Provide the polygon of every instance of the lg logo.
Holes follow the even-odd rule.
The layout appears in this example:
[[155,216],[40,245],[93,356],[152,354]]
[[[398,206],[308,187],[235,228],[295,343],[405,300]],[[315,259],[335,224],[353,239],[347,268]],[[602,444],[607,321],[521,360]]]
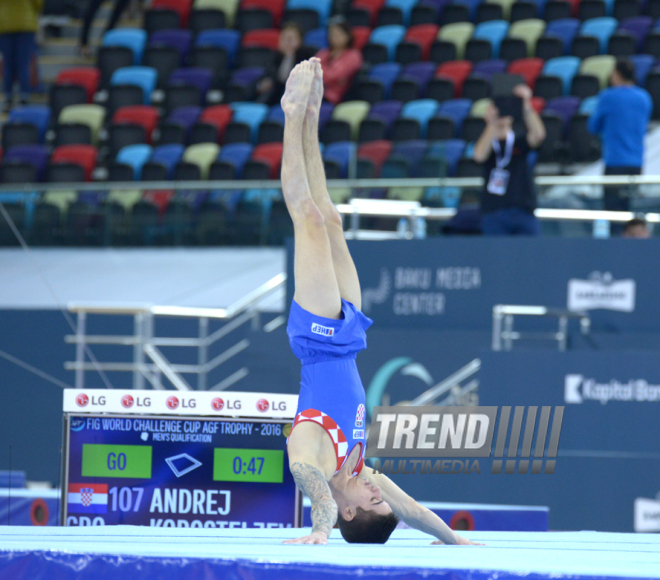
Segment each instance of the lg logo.
[[265,399],[259,399],[257,402],[256,406],[257,408],[260,412],[264,412],[268,411],[269,407],[269,402]]
[[214,410],[219,411],[223,409],[224,407],[224,402],[222,398],[217,397],[212,400],[211,405]]
[[259,399],[256,404],[257,410],[261,412],[267,412],[271,407],[273,411],[286,411],[286,402],[284,401],[274,402],[276,401],[270,402],[265,399]]
[[129,394],[126,395],[124,395],[121,399],[121,405],[125,408],[129,408],[133,407],[134,401],[133,397]]
[[93,396],[90,398],[86,393],[81,393],[76,396],[76,404],[80,407],[84,407],[91,403],[91,406],[106,406],[106,396],[101,396],[97,398]]
[[167,409],[174,410],[178,408],[180,403],[182,408],[196,408],[196,399],[188,399],[182,398],[180,402],[176,396],[171,396],[167,398],[166,403]]
[[173,396],[169,396],[166,401],[166,405],[169,409],[173,410],[177,409],[179,405],[179,401],[177,397]]

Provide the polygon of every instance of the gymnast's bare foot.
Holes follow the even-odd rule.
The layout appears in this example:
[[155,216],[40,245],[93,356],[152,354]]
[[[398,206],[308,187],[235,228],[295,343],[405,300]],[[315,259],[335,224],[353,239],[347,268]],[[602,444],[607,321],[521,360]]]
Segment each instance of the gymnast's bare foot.
[[291,72],[287,81],[284,95],[281,100],[281,104],[286,118],[292,120],[303,120],[307,107],[311,85],[314,78],[313,64],[308,61],[303,61],[297,65]]
[[323,77],[323,72],[320,59],[316,57],[310,58],[310,61],[314,74],[307,104],[307,118],[316,119],[319,115],[324,92]]

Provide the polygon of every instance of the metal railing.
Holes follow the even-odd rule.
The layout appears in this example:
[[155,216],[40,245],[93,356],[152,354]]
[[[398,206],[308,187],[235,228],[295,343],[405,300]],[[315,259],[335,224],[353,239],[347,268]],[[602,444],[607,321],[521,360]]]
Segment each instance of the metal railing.
[[[438,405],[475,404],[474,399],[470,404],[465,400],[468,395],[475,393],[480,382],[475,378],[463,386],[462,383],[476,374],[481,368],[481,359],[474,359],[469,363],[420,395],[407,404],[411,406]],[[440,400],[444,395],[444,399]]]
[[[76,345],[76,362],[65,362],[65,369],[75,371],[75,388],[85,388],[85,372],[91,371],[128,372],[133,373],[133,389],[144,389],[145,379],[156,389],[163,389],[162,376],[166,377],[176,389],[184,391],[193,389],[182,375],[189,374],[197,375],[197,390],[206,390],[208,374],[249,346],[249,340],[244,338],[209,360],[209,348],[245,323],[251,322],[253,330],[261,329],[259,304],[275,292],[283,289],[286,281],[286,274],[279,274],[227,308],[203,308],[147,305],[133,306],[106,304],[69,304],[67,309],[77,315],[76,334],[65,336],[65,342]],[[87,319],[91,314],[102,315],[133,316],[133,335],[90,335],[86,333]],[[154,337],[154,320],[155,316],[198,318],[198,336],[193,338]],[[87,362],[85,356],[85,345],[116,345],[133,347],[132,362]],[[173,364],[158,347],[172,347],[197,348],[197,364]],[[248,374],[248,369],[242,368],[207,390],[223,390],[236,383]],[[262,327],[268,333],[284,323],[284,317],[278,316]],[[227,322],[217,330],[209,334],[209,324],[211,320],[223,320]]]
[[[568,322],[570,318],[578,319],[580,323],[580,330],[583,335],[588,335],[591,327],[590,317],[586,312],[561,309],[542,306],[510,305],[500,305],[493,306],[493,317],[492,350],[497,351],[511,351],[514,340],[529,339],[552,340],[557,341],[559,351],[565,351],[567,346],[568,330]],[[514,316],[536,316],[558,318],[558,332],[520,332],[514,330]]]

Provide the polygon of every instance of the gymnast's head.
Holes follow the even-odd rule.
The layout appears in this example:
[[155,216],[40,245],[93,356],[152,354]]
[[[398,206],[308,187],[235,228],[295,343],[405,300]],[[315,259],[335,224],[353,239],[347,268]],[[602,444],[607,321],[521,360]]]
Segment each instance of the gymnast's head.
[[362,476],[352,477],[349,473],[347,477],[333,478],[332,493],[338,508],[338,518],[337,522],[342,535],[348,543],[385,543],[398,523],[398,519],[387,502],[383,500],[379,487],[370,483],[368,479]]

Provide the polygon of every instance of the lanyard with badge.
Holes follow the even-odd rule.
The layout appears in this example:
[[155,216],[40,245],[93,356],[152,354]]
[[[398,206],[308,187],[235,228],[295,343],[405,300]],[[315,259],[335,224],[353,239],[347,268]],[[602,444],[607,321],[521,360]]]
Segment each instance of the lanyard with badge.
[[509,131],[507,134],[504,155],[502,153],[499,141],[494,139],[492,143],[496,158],[496,167],[492,169],[490,175],[487,187],[487,191],[492,194],[499,195],[503,195],[506,193],[510,177],[510,172],[506,168],[509,164],[512,158],[515,136],[513,131]]

